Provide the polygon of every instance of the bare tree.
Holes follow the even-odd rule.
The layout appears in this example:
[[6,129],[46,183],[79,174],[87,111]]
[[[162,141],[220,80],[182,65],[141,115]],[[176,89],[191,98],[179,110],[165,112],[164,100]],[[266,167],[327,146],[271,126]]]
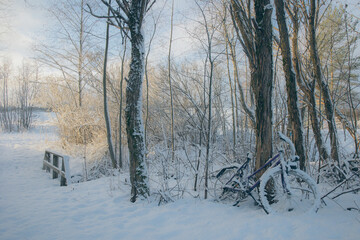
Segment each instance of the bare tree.
[[174,161],[175,153],[175,145],[174,126],[174,115],[173,96],[172,86],[171,71],[171,54],[173,38],[173,27],[174,7],[174,0],[172,0],[171,14],[171,18],[170,35],[169,43],[168,62],[168,79],[169,83],[170,99],[171,119],[171,149],[172,155],[171,153],[172,159],[172,161]]
[[337,132],[335,120],[335,114],[334,107],[330,92],[329,87],[324,78],[322,73],[321,64],[319,56],[316,35],[316,25],[317,27],[319,16],[320,18],[319,10],[322,5],[318,1],[310,0],[310,4],[308,7],[305,2],[306,1],[302,1],[302,8],[306,25],[308,32],[308,42],[310,55],[310,59],[312,63],[314,77],[321,91],[322,96],[324,101],[325,109],[325,113],[327,120],[329,130],[331,147],[331,156],[333,160],[339,164],[339,154]]
[[287,11],[290,18],[292,22],[293,33],[292,34],[292,59],[293,65],[296,75],[296,80],[300,89],[304,94],[304,98],[307,104],[308,110],[310,117],[312,129],[314,133],[315,142],[319,152],[320,157],[323,161],[329,158],[329,154],[328,154],[323,142],[320,126],[320,122],[318,116],[316,105],[315,90],[315,81],[308,78],[304,71],[302,67],[303,62],[299,50],[299,39],[300,23],[299,4],[299,0],[293,0],[292,2],[285,5]]
[[18,102],[16,107],[18,112],[17,114],[18,122],[18,129],[21,130],[23,129],[28,130],[32,125],[34,116],[33,112],[34,108],[34,101],[38,92],[39,76],[39,66],[36,64],[34,64],[23,62],[21,67],[19,69],[18,84],[18,88],[16,93],[17,101]]
[[5,60],[0,68],[0,87],[1,93],[0,118],[0,125],[2,129],[9,132],[16,131],[21,131],[30,129],[32,126],[34,118],[34,112],[35,99],[38,92],[38,87],[40,75],[39,71],[39,67],[36,63],[32,63],[23,61],[16,74],[12,72],[10,61]]
[[124,36],[129,38],[131,43],[131,58],[130,69],[127,80],[125,117],[126,119],[128,145],[130,158],[130,179],[132,187],[131,190],[131,201],[134,203],[139,195],[146,198],[149,194],[149,189],[145,158],[145,145],[144,128],[142,116],[142,86],[144,75],[144,60],[145,56],[144,43],[144,38],[142,30],[144,20],[146,13],[156,1],[146,0],[116,1],[116,7],[111,5],[104,0],[100,1],[109,8],[112,16],[96,16],[107,19],[113,25],[119,28]]
[[303,137],[303,130],[299,107],[298,106],[298,101],[296,81],[296,76],[293,70],[288,30],[286,20],[284,2],[283,0],[275,0],[276,11],[276,15],[279,28],[280,36],[280,44],[283,63],[283,69],[285,74],[286,82],[287,98],[287,102],[289,114],[290,125],[293,133],[296,152],[300,159],[300,169],[305,170],[305,153]]
[[[236,133],[237,127],[236,108],[235,110],[236,103],[235,105],[236,97],[236,93],[234,90],[233,84],[231,78],[230,66],[229,51],[229,43],[230,39],[228,37],[227,31],[227,27],[225,21],[226,18],[224,18],[224,23],[223,25],[226,42],[225,46],[226,54],[227,71],[229,80],[229,84],[231,95],[231,100],[232,120],[232,124],[233,130],[232,128],[233,142],[233,152],[235,156],[235,151],[237,139]],[[224,10],[226,13],[226,8]]]
[[237,35],[245,53],[249,60],[251,73],[251,86],[255,96],[255,104],[256,108],[255,113],[256,123],[255,127],[256,133],[256,154],[255,167],[258,168],[264,164],[272,155],[272,100],[273,78],[272,30],[272,20],[271,22],[272,6],[269,0],[254,0],[254,6],[255,18],[251,18],[251,12],[252,6],[250,1],[236,0],[231,0],[231,13]]
[[59,71],[62,76],[65,85],[71,92],[71,96],[73,100],[75,107],[81,107],[83,104],[84,89],[88,83],[88,79],[91,56],[95,45],[93,39],[96,23],[89,14],[84,11],[85,4],[90,0],[73,1],[69,0],[62,0],[57,2],[49,9],[49,13],[55,18],[56,22],[55,30],[53,29],[55,37],[52,42],[44,43],[35,47],[38,61],[50,67]]
[[[227,18],[227,9],[225,3],[224,4],[224,27],[223,25],[226,44],[226,48],[230,49],[230,54],[226,54],[231,57],[233,67],[234,81],[237,85],[238,90],[240,95],[240,101],[241,105],[245,112],[248,116],[250,120],[252,125],[255,126],[255,121],[256,123],[254,109],[253,109],[247,104],[244,91],[242,86],[240,82],[240,75],[238,67],[236,53],[235,44],[230,40],[230,36],[229,32],[228,27],[225,22]],[[236,89],[236,85],[235,86]]]
[[124,39],[124,43],[123,54],[121,58],[121,67],[120,86],[120,96],[119,103],[120,101],[119,112],[119,167],[121,168],[123,167],[122,150],[122,121],[123,103],[123,90],[124,72],[125,59],[127,47],[127,39]]
[[[117,168],[117,164],[115,155],[114,150],[111,131],[111,124],[110,120],[108,107],[107,90],[107,71],[107,60],[108,56],[109,36],[109,22],[107,22],[106,27],[105,48],[104,58],[103,73],[103,94],[104,100],[103,98],[104,108],[104,114],[106,126],[108,147],[112,164],[114,168]],[[108,16],[110,16],[110,7],[108,7]],[[111,0],[109,0],[109,4],[111,4]],[[119,90],[122,91],[122,89]]]
[[345,17],[344,22],[345,20],[346,41],[347,45],[348,63],[349,67],[348,68],[347,82],[348,94],[347,93],[349,107],[351,127],[352,129],[355,148],[354,158],[359,158],[359,140],[357,135],[358,123],[357,109],[360,104],[360,103],[356,104],[354,100],[353,94],[354,90],[352,86],[351,79],[352,81],[352,63],[351,52],[352,54],[351,48],[348,22],[347,12],[345,12]]
[[196,0],[195,2],[201,12],[204,21],[204,25],[206,33],[207,41],[207,61],[208,61],[210,65],[208,96],[208,116],[207,137],[206,147],[205,168],[205,193],[204,198],[207,199],[208,191],[208,181],[209,163],[210,154],[211,132],[212,110],[212,88],[213,78],[214,64],[214,60],[212,56],[212,46],[213,36],[215,32],[214,28],[209,29],[209,27],[206,16],[203,9],[202,8]]
[[11,64],[9,60],[7,59],[8,60],[4,60],[0,68],[1,90],[1,100],[2,98],[0,109],[1,107],[0,116],[0,123],[3,129],[7,131],[11,132],[16,129],[15,128],[15,117],[13,109],[11,108],[10,97],[9,83],[11,74]]
[[[219,54],[215,52],[214,41],[215,35],[222,23],[222,22],[213,17],[211,18],[208,17],[211,8],[211,4],[207,2],[203,5],[199,3],[199,1],[195,0],[195,4],[196,4],[199,10],[202,17],[202,22],[198,21],[204,31],[204,39],[198,36],[194,35],[200,43],[206,55],[204,66],[204,85],[203,89],[204,93],[204,106],[207,105],[208,112],[207,120],[206,139],[205,167],[205,191],[204,196],[206,200],[208,193],[208,185],[209,165],[211,154],[210,152],[213,135],[215,132],[213,128],[213,104],[214,100],[213,91],[214,80],[215,76],[214,77],[215,62]],[[205,102],[206,96],[207,94],[207,104]]]

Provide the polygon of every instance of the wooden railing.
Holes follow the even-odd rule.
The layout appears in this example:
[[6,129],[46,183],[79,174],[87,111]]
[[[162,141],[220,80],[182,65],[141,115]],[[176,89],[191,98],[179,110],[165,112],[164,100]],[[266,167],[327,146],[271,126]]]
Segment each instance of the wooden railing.
[[70,184],[71,184],[70,170],[69,165],[69,157],[65,155],[61,155],[52,151],[46,150],[45,153],[43,163],[43,170],[47,170],[46,171],[51,173],[53,179],[61,177],[60,178],[60,186],[66,186]]

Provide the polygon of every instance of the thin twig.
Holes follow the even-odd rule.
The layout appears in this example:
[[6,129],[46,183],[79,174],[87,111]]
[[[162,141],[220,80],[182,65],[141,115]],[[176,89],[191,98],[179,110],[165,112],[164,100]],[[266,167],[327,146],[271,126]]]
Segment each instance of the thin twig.
[[339,194],[331,198],[334,199],[344,194],[358,191],[360,190],[360,186],[359,188],[353,189],[339,193]]
[[356,175],[354,174],[352,175],[348,178],[344,180],[344,181],[339,184],[333,189],[322,197],[321,196],[321,200],[322,200],[326,197],[333,192],[342,185],[349,180],[354,176]]

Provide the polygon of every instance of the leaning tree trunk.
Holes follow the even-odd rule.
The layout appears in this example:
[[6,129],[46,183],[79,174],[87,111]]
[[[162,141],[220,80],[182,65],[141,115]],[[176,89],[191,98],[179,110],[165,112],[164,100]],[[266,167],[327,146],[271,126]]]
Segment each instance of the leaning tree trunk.
[[296,75],[298,85],[304,94],[305,99],[307,100],[308,106],[308,110],[310,115],[311,123],[314,135],[316,145],[319,151],[320,159],[324,161],[329,158],[327,151],[323,143],[322,135],[320,129],[320,125],[317,113],[315,97],[315,82],[308,82],[302,79],[302,74],[300,66],[300,57],[298,43],[299,24],[298,9],[297,0],[295,2],[292,13],[289,10],[289,14],[291,18],[293,27],[292,46],[292,60],[294,68]]
[[316,144],[319,152],[320,158],[323,162],[329,158],[329,155],[323,142],[322,136],[319,119],[318,119],[316,106],[315,91],[315,82],[313,82],[311,87],[312,90],[307,93],[306,93],[309,103],[308,112],[309,110],[311,121],[312,127]]
[[270,0],[255,0],[255,36],[256,58],[256,69],[252,73],[252,88],[255,94],[256,108],[256,159],[255,166],[257,169],[265,163],[272,155],[272,107],[273,71],[272,37],[272,25],[271,20],[272,10]]
[[310,57],[312,62],[314,74],[316,80],[320,88],[321,92],[323,96],[325,107],[325,112],[328,124],[331,146],[331,158],[339,164],[339,160],[338,145],[336,125],[334,115],[334,109],[328,85],[324,80],[322,75],[320,58],[319,58],[317,46],[315,26],[315,19],[316,5],[315,0],[310,0],[309,30],[308,28],[309,33],[309,43]]
[[145,159],[145,141],[142,114],[142,86],[144,74],[144,39],[142,31],[141,4],[137,1],[133,1],[130,11],[129,18],[129,25],[131,36],[131,58],[130,69],[127,81],[126,96],[126,110],[125,108],[126,126],[129,152],[130,162],[130,179],[132,187],[131,192],[131,201],[135,202],[138,195],[146,198],[149,194],[147,171]]
[[288,95],[287,102],[289,114],[291,128],[294,136],[294,140],[296,152],[300,159],[300,169],[305,170],[305,154],[303,138],[302,124],[301,117],[298,105],[297,89],[296,82],[296,77],[291,60],[291,52],[290,47],[289,36],[285,17],[284,4],[283,0],[275,0],[277,22],[278,22],[280,37],[280,44],[283,63],[283,69],[285,74],[287,95]]
[[[117,168],[117,164],[114,151],[112,137],[111,126],[111,122],[108,109],[107,90],[106,84],[107,82],[107,59],[108,55],[109,37],[109,24],[108,22],[106,27],[105,52],[104,56],[103,77],[103,84],[104,110],[104,114],[106,126],[107,139],[109,152],[112,163],[113,168]],[[108,10],[108,17],[110,14],[110,7]]]

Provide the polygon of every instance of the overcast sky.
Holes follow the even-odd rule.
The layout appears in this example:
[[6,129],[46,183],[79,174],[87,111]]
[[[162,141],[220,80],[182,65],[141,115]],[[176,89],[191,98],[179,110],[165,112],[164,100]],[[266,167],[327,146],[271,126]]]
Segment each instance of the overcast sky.
[[[15,64],[20,63],[23,58],[31,58],[33,55],[31,48],[36,41],[46,41],[45,32],[51,25],[46,9],[51,2],[57,0],[0,0],[0,13],[1,17],[0,32],[0,56],[9,56]],[[174,33],[174,57],[183,55],[192,50],[192,44],[186,38],[186,33],[185,28],[190,27],[192,21],[186,17],[193,17],[194,5],[192,5],[193,0],[175,0],[176,18]],[[159,25],[157,37],[157,45],[154,45],[154,50],[160,56],[167,52],[168,34],[170,18],[170,13],[169,9],[171,0],[168,0],[167,9],[164,13],[163,20]],[[360,0],[349,0],[345,1],[334,1],[340,3],[347,2],[349,11],[357,17],[360,17]],[[155,7],[159,8],[165,0],[158,0]]]

